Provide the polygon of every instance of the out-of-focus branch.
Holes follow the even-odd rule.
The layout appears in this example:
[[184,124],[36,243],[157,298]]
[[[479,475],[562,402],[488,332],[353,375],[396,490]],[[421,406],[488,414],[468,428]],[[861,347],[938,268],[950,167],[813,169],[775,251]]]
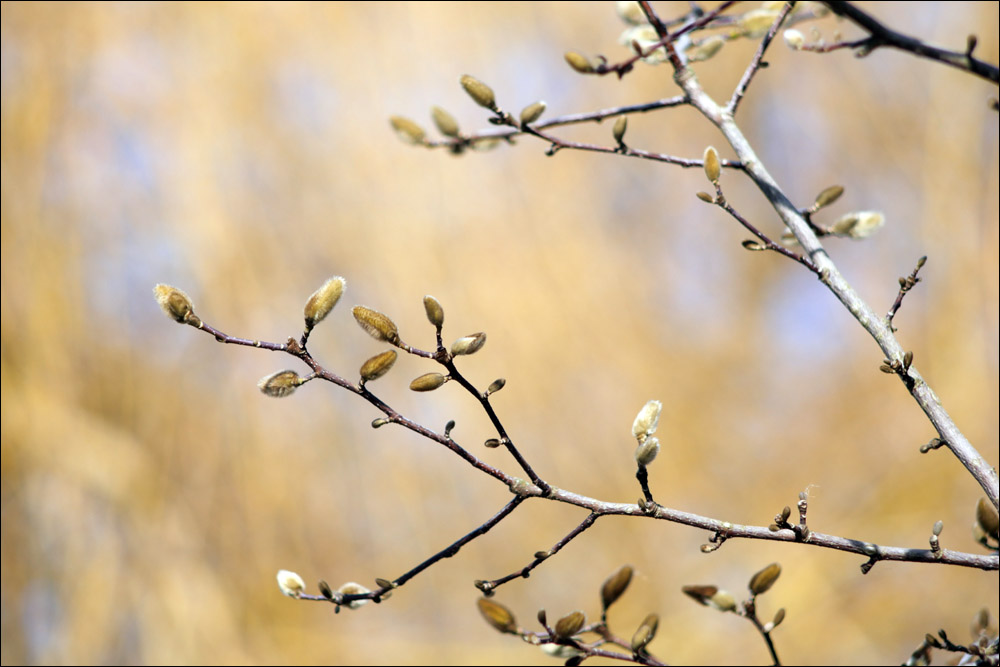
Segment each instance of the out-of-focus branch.
[[965,51],[961,52],[947,50],[929,45],[917,39],[892,30],[850,2],[841,1],[828,1],[824,3],[835,13],[848,19],[869,33],[870,37],[851,43],[852,47],[858,49],[858,56],[864,56],[881,47],[889,47],[909,52],[921,57],[933,60],[968,72],[1000,85],[1000,68],[975,58],[972,54],[977,42],[974,36],[970,36]]

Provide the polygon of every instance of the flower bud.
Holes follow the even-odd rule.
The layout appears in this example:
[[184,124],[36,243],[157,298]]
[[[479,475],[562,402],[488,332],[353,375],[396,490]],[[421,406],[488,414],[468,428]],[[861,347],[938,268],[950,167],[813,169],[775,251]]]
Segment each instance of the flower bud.
[[838,219],[830,228],[831,233],[856,239],[868,238],[884,224],[884,215],[878,212],[866,211],[848,213]]
[[586,621],[586,617],[582,611],[577,610],[559,619],[555,625],[554,630],[556,636],[561,639],[567,639],[578,633],[584,625]]
[[721,167],[717,151],[712,146],[708,146],[704,153],[704,168],[706,176],[713,184],[717,184],[721,174]]
[[159,284],[154,287],[154,293],[158,303],[166,314],[172,319],[180,323],[190,324],[194,326],[200,326],[201,321],[194,313],[193,303],[186,293],[169,285]]
[[634,421],[632,429],[633,436],[641,441],[656,431],[660,414],[662,409],[662,403],[657,400],[649,400],[640,411]]
[[284,370],[265,377],[260,380],[257,385],[261,392],[268,396],[275,397],[284,397],[290,395],[299,386],[305,382],[295,371],[289,370]]
[[[355,582],[347,582],[340,587],[337,592],[343,595],[364,595],[370,593],[371,591],[365,587]],[[349,601],[346,605],[349,609],[356,609],[368,603],[371,600],[363,599]]]
[[818,210],[827,206],[833,203],[842,196],[844,190],[843,186],[835,185],[826,188],[818,194],[813,205],[814,210]]
[[587,58],[576,52],[568,52],[564,54],[565,61],[576,71],[583,74],[592,73],[594,70],[593,66]]
[[708,605],[724,612],[735,611],[737,604],[735,598],[727,591],[723,590],[719,590],[708,599]]
[[645,467],[654,461],[660,449],[660,445],[657,437],[647,437],[644,441],[639,444],[634,455],[638,465]]
[[805,37],[801,32],[795,29],[788,29],[783,32],[783,37],[785,42],[788,47],[794,50],[798,50],[802,48],[805,42]]
[[625,565],[605,580],[601,592],[602,608],[606,610],[621,597],[630,583],[633,575],[633,569],[630,565]]
[[475,78],[469,75],[463,75],[460,80],[461,85],[467,93],[475,102],[481,106],[494,111],[497,110],[494,91],[487,85]]
[[884,225],[885,220],[882,213],[866,211],[859,213],[857,222],[849,232],[849,236],[854,239],[861,239],[869,237]]
[[546,103],[543,101],[539,101],[527,106],[521,111],[520,118],[520,122],[522,126],[531,124],[538,120],[544,112],[546,108]]
[[649,614],[638,628],[631,641],[631,647],[633,652],[638,652],[644,650],[646,646],[650,643],[655,636],[658,627],[659,617],[655,614]]
[[426,295],[424,298],[425,311],[428,319],[436,328],[440,329],[443,324],[444,316],[443,308],[436,298],[430,295]]
[[363,382],[368,382],[379,378],[388,372],[394,364],[397,358],[397,354],[395,350],[389,350],[372,357],[364,362],[360,370],[360,374]]
[[279,570],[277,574],[277,582],[282,593],[287,596],[297,598],[305,589],[305,583],[301,576],[294,572],[286,570]]
[[477,603],[481,613],[488,623],[495,629],[502,633],[517,633],[517,624],[514,615],[503,605],[486,598],[480,598]]
[[766,35],[780,12],[770,9],[757,9],[748,12],[739,18],[738,25],[743,35],[751,39],[762,37]]
[[1000,536],[1000,516],[985,497],[981,497],[977,504],[976,513],[976,523],[986,535],[989,535],[996,539]]
[[343,293],[346,283],[344,277],[336,276],[327,280],[323,285],[310,296],[304,309],[305,325],[307,332],[325,318],[337,303]]
[[613,127],[613,138],[620,146],[623,142],[623,140],[627,127],[627,116],[623,114],[618,117]]
[[431,372],[418,377],[409,384],[412,391],[423,392],[435,390],[444,384],[446,380],[445,376],[439,373]]
[[453,344],[451,348],[451,353],[453,356],[464,355],[469,355],[473,354],[483,347],[486,341],[486,335],[483,331],[475,334],[457,339]]
[[725,39],[719,35],[715,35],[708,38],[688,50],[687,54],[689,62],[694,62],[705,61],[715,56],[721,49],[725,43]]
[[703,605],[708,605],[710,601],[719,591],[717,587],[712,585],[689,585],[682,587],[682,592]]
[[624,22],[630,25],[640,25],[647,22],[646,16],[638,2],[634,0],[619,0],[616,4],[616,9],[619,16]]
[[359,325],[375,339],[393,344],[396,344],[399,340],[398,330],[392,320],[382,313],[366,307],[358,305],[354,307],[352,311],[355,318]]
[[752,594],[757,595],[761,594],[770,589],[780,575],[781,571],[780,563],[772,563],[755,574],[751,579],[749,583],[749,588]]
[[392,116],[390,119],[390,124],[396,132],[400,139],[407,143],[414,144],[421,144],[424,142],[425,132],[418,124],[407,118],[399,116]]
[[459,134],[459,127],[457,122],[453,116],[442,108],[437,106],[433,106],[431,112],[433,121],[440,132],[444,135],[450,137],[457,137]]

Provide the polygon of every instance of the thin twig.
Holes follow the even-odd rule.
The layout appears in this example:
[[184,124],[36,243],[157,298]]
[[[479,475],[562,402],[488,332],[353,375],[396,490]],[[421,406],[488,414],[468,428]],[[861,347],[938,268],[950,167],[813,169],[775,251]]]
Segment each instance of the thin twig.
[[918,261],[916,266],[909,276],[904,278],[899,279],[900,288],[896,298],[893,304],[886,315],[886,323],[892,331],[897,331],[892,326],[892,322],[894,317],[901,306],[904,296],[921,280],[917,275],[926,262],[928,256],[923,256]]
[[720,186],[716,184],[717,195],[714,203],[725,211],[759,239],[764,244],[762,248],[753,249],[764,249],[776,252],[801,264],[822,279],[823,275],[819,269],[809,258],[797,254],[772,240],[744,217],[730,205],[724,196]]
[[502,423],[492,407],[487,394],[478,391],[460,372],[454,364],[454,360],[450,355],[439,360],[449,370],[449,375],[461,385],[478,400],[500,436],[500,441],[531,480],[531,482],[540,488],[544,495],[549,489],[549,485],[543,480],[538,475],[517,449]]
[[532,570],[536,568],[543,562],[554,555],[574,539],[594,524],[601,514],[593,511],[590,515],[546,552],[539,552],[529,564],[517,571],[494,580],[477,582],[476,586],[485,593],[491,592],[501,585],[518,578],[527,578]]
[[[609,117],[647,112],[686,104],[686,99],[681,95],[646,103],[627,105],[603,109],[591,112],[567,114],[531,124],[531,128],[540,129],[593,122],[598,123]],[[510,126],[499,128],[489,128],[456,138],[449,138],[437,141],[426,141],[423,145],[429,148],[447,148],[454,150],[480,142],[500,139],[508,141],[523,133],[521,128]]]
[[[387,593],[403,585],[418,574],[441,560],[457,555],[462,546],[485,534],[515,510],[526,498],[522,496],[516,496],[511,500],[496,514],[483,524],[393,580],[390,585],[367,593],[343,595],[338,602],[346,603],[362,600],[371,600],[378,601]],[[301,599],[326,602],[335,601],[323,596],[305,595],[300,595]]]
[[773,661],[773,665],[780,667],[781,663],[779,658],[776,652],[776,648],[770,636],[770,632],[765,629],[764,625],[759,619],[756,612],[756,601],[754,595],[745,605],[745,609],[746,613],[741,614],[751,622],[761,635],[765,642]]
[[788,2],[782,9],[768,32],[762,40],[755,54],[736,87],[726,109],[731,115],[735,115],[738,106],[745,94],[747,88],[756,73],[761,67],[763,56],[780,27],[792,10],[793,3]]

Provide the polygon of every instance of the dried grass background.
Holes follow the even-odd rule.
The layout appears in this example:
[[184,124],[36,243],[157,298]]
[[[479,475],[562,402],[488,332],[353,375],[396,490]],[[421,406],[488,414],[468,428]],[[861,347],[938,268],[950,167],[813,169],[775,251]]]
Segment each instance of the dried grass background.
[[[388,313],[415,346],[432,345],[420,298],[433,293],[446,308],[445,340],[484,329],[490,342],[461,366],[478,385],[508,378],[493,403],[524,454],[551,484],[609,500],[636,500],[631,419],[650,397],[664,400],[663,451],[649,471],[657,501],[739,523],[763,524],[808,486],[812,529],[897,546],[925,547],[933,522],[944,520],[944,547],[977,552],[969,530],[980,488],[947,452],[917,453],[935,433],[897,379],[878,373],[879,349],[810,273],[776,256],[745,252],[738,225],[693,196],[708,186],[701,171],[568,151],[549,158],[536,140],[458,158],[401,144],[387,125],[390,114],[407,115],[430,128],[429,106],[443,105],[469,130],[487,124],[456,82],[466,72],[487,81],[511,112],[544,98],[550,116],[676,95],[668,68],[642,67],[622,81],[577,76],[561,59],[567,49],[623,57],[613,3],[53,4],[4,3],[2,11],[2,663],[530,664],[549,659],[482,622],[472,581],[515,571],[584,518],[580,510],[536,501],[378,606],[334,615],[332,607],[281,597],[273,578],[279,567],[334,584],[394,577],[493,515],[510,493],[442,449],[398,428],[369,429],[374,409],[332,385],[313,383],[280,402],[260,395],[256,379],[296,363],[270,353],[227,346],[163,318],[150,289],[160,281],[184,288],[205,320],[232,334],[277,341],[299,333],[306,297],[331,274],[348,277],[345,301],[314,333],[309,347],[329,368],[349,376],[380,347],[353,323],[348,307],[359,302]],[[986,102],[997,87],[950,68],[886,50],[866,58],[793,52],[777,42],[741,108],[738,120],[779,183],[802,206],[831,183],[848,190],[824,221],[850,210],[881,209],[888,225],[869,242],[832,240],[827,247],[855,288],[882,313],[920,254],[931,258],[896,320],[901,341],[965,434],[995,464],[998,457],[998,121]],[[885,562],[863,577],[855,556],[789,544],[732,542],[710,556],[698,552],[708,534],[669,524],[609,517],[531,575],[501,589],[497,597],[530,626],[539,607],[555,618],[578,608],[596,615],[601,580],[625,562],[639,574],[610,621],[627,636],[650,610],[662,615],[653,653],[674,663],[763,664],[766,648],[746,621],[696,606],[679,592],[682,584],[716,584],[741,596],[752,572],[775,560],[784,575],[760,603],[765,617],[785,606],[789,615],[774,637],[787,663],[895,664],[939,626],[961,641],[976,609],[997,610],[997,573]],[[454,418],[456,439],[492,463],[514,470],[506,455],[478,444],[493,433],[468,396],[451,384],[429,395],[408,392],[408,381],[434,367],[405,357],[371,388],[398,409],[437,430]],[[894,28],[957,49],[976,31],[981,59],[998,62],[997,3],[865,4]],[[696,158],[710,142],[731,158],[720,136],[690,109],[632,117],[627,141],[637,147]],[[756,45],[735,42],[696,69],[710,94],[728,96]],[[743,177],[723,175],[729,201],[772,235],[781,233],[774,214]],[[565,135],[611,144],[607,125],[567,129]],[[828,40],[840,26],[832,17],[816,24]],[[660,3],[664,16],[685,12],[685,3]]]

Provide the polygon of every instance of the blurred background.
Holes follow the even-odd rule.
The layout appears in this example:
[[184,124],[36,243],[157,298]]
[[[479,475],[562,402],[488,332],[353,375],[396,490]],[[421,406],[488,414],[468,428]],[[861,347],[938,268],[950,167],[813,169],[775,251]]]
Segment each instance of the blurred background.
[[[709,188],[702,171],[566,150],[550,158],[537,140],[461,156],[403,145],[388,125],[395,113],[431,128],[429,108],[442,105],[469,131],[490,126],[457,83],[466,72],[487,82],[510,112],[545,99],[549,117],[676,95],[669,68],[641,66],[623,80],[579,76],[562,61],[565,50],[623,58],[614,3],[57,4],[4,2],[2,10],[2,653],[3,663],[530,664],[551,660],[514,638],[500,636],[479,617],[473,581],[507,575],[550,547],[586,516],[578,509],[533,500],[487,535],[412,581],[383,604],[351,611],[283,598],[274,579],[281,567],[333,585],[396,577],[492,516],[510,493],[440,447],[399,428],[370,429],[376,410],[336,386],[313,382],[283,401],[262,396],[255,382],[272,371],[303,368],[292,358],[229,345],[164,318],[151,291],[161,281],[187,291],[205,321],[231,334],[279,342],[300,334],[307,296],[333,274],[349,280],[342,304],[314,331],[309,348],[327,368],[353,379],[364,359],[384,349],[355,325],[349,307],[362,303],[391,315],[409,343],[428,349],[434,340],[420,300],[433,293],[446,311],[445,340],[485,330],[489,343],[460,365],[477,386],[508,379],[493,403],[521,451],[549,483],[607,501],[636,501],[631,420],[649,398],[662,399],[661,454],[650,469],[653,494],[664,505],[725,520],[764,525],[808,488],[813,530],[890,545],[925,548],[934,521],[943,520],[945,548],[982,553],[969,531],[982,490],[947,451],[917,452],[935,433],[898,380],[877,371],[883,357],[873,341],[810,273],[778,256],[743,251],[744,230],[693,194]],[[852,210],[882,210],[888,224],[867,242],[832,239],[826,245],[848,280],[882,314],[921,254],[930,259],[895,321],[901,342],[970,441],[995,465],[998,458],[998,121],[988,104],[997,87],[951,68],[885,49],[865,58],[791,51],[778,41],[742,105],[737,120],[790,198],[805,207],[827,185],[845,185],[846,195],[816,220],[827,223]],[[496,597],[533,630],[540,607],[553,619],[579,608],[595,619],[602,580],[626,562],[637,570],[632,588],[610,614],[612,629],[628,638],[649,611],[662,615],[652,652],[673,663],[759,664],[769,660],[763,643],[745,620],[698,606],[679,592],[684,584],[714,584],[743,598],[750,575],[777,560],[784,574],[758,605],[765,619],[784,606],[788,616],[774,638],[786,663],[901,663],[928,632],[943,628],[961,642],[977,609],[997,611],[998,575],[969,569],[882,563],[862,577],[859,557],[797,545],[735,541],[705,556],[706,532],[660,522],[608,517],[532,574],[502,588]],[[409,380],[436,367],[424,359],[405,358],[370,388],[404,414],[438,431],[455,418],[455,439],[493,465],[518,473],[503,451],[483,449],[490,425],[456,384],[425,395],[408,391]],[[864,4],[894,28],[958,50],[975,31],[981,59],[998,62],[997,3]],[[626,142],[636,147],[694,158],[710,143],[732,158],[720,134],[690,109],[631,117]],[[757,44],[741,39],[695,69],[710,95],[727,98]],[[763,198],[737,174],[722,178],[730,202],[774,237],[782,230]],[[560,129],[561,136],[611,145],[610,124]],[[814,24],[826,41],[861,33],[828,17]],[[664,17],[686,12],[686,3],[663,2]]]

